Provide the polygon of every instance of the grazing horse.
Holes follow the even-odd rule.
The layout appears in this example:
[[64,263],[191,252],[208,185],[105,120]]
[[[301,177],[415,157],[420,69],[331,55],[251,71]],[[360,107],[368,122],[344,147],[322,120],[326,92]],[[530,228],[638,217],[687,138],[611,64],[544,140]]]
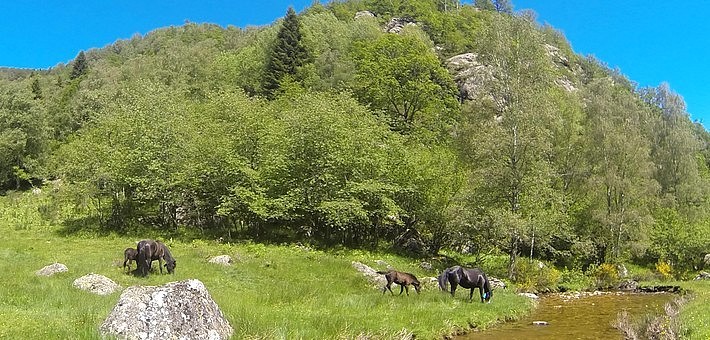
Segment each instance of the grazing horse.
[[153,240],[142,240],[137,244],[138,258],[138,266],[139,272],[142,276],[146,276],[150,271],[153,261],[158,260],[161,274],[162,274],[163,261],[165,261],[165,266],[169,274],[173,274],[176,265],[176,261],[172,256],[166,245],[161,242]]
[[489,303],[492,297],[492,292],[490,282],[484,272],[477,268],[469,269],[458,266],[454,266],[443,271],[438,277],[439,287],[446,292],[447,288],[447,282],[451,284],[451,295],[453,296],[458,285],[464,288],[470,288],[469,300],[472,301],[473,292],[475,288],[479,288],[482,303],[485,301]]
[[415,289],[418,294],[420,291],[420,283],[414,275],[409,273],[396,271],[394,270],[390,270],[388,271],[378,271],[377,274],[384,274],[387,281],[386,285],[383,289],[383,293],[384,295],[388,289],[393,296],[391,288],[392,283],[400,284],[400,296],[402,293],[405,289],[408,296],[408,285],[412,285]]
[[124,271],[127,267],[130,271],[130,267],[131,261],[136,262],[137,266],[138,265],[137,261],[138,257],[138,252],[136,249],[132,248],[126,248],[124,251],[124,261],[123,265]]

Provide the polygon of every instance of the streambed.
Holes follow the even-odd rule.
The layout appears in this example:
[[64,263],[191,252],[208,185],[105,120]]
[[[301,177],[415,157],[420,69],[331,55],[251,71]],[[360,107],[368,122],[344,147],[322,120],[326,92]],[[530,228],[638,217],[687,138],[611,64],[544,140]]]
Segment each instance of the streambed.
[[[634,318],[650,313],[656,315],[663,313],[664,304],[671,301],[675,295],[668,293],[624,293],[618,292],[603,293],[566,294],[553,294],[540,298],[538,306],[529,316],[517,321],[504,323],[481,332],[473,332],[456,338],[460,340],[490,339],[623,339],[623,335],[611,325],[616,320],[619,312],[625,310]],[[534,321],[544,321],[548,325],[534,325]]]

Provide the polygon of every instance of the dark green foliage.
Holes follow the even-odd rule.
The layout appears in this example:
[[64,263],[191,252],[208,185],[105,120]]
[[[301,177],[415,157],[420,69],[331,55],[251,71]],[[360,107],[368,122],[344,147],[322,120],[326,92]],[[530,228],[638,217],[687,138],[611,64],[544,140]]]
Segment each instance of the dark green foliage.
[[476,7],[482,10],[490,11],[494,11],[496,10],[496,6],[494,4],[492,0],[475,0],[474,3],[475,7]]
[[281,86],[282,81],[287,77],[296,78],[298,69],[308,63],[310,58],[308,52],[303,45],[299,18],[296,14],[293,8],[289,8],[277,35],[266,66],[264,78],[264,90],[268,98],[273,98],[276,92]]
[[42,90],[38,78],[33,78],[32,81],[31,86],[31,90],[33,94],[33,99],[37,100],[38,99],[42,99],[43,95],[42,94]]
[[75,79],[80,77],[85,74],[88,70],[88,65],[84,51],[80,51],[73,63],[72,70],[70,77],[70,79]]

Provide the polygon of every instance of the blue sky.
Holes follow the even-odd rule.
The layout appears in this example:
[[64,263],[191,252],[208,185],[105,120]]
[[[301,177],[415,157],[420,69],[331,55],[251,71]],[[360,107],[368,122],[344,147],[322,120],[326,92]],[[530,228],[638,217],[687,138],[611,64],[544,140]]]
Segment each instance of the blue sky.
[[618,67],[628,78],[642,86],[657,86],[664,81],[670,84],[671,89],[680,94],[685,100],[692,119],[701,121],[707,130],[710,126],[710,34],[710,1],[702,0],[677,1],[617,0],[512,0],[516,10],[531,8],[538,14],[538,22],[546,22],[563,32],[572,45],[574,51],[583,55],[592,54],[613,68]]
[[[685,99],[692,118],[710,126],[710,45],[707,35],[710,31],[710,1],[694,0],[679,2],[669,1],[613,0],[512,0],[516,10],[528,8],[537,11],[539,22],[547,22],[564,33],[576,52],[584,55],[592,54],[613,68],[618,67],[622,73],[642,86],[655,86],[665,81]],[[47,68],[73,59],[79,51],[105,46],[119,39],[129,38],[136,33],[144,34],[158,28],[173,25],[181,25],[186,21],[215,23],[223,26],[232,25],[239,27],[268,24],[285,14],[286,9],[291,6],[300,11],[311,4],[313,0],[200,0],[143,1],[132,0],[58,1],[5,0],[0,3],[0,66],[30,68]]]

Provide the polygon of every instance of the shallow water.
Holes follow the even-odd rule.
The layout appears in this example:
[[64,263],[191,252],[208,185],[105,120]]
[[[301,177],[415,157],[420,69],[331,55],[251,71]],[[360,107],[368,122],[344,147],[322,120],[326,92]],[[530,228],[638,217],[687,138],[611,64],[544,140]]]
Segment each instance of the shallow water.
[[[663,305],[673,298],[672,294],[603,293],[599,294],[574,298],[569,295],[553,295],[542,297],[535,311],[529,316],[517,321],[504,323],[482,332],[472,332],[457,339],[582,339],[623,339],[623,334],[611,326],[616,319],[619,312],[626,309],[633,319],[648,313],[659,315],[663,312]],[[533,321],[546,321],[548,325],[534,325]]]

